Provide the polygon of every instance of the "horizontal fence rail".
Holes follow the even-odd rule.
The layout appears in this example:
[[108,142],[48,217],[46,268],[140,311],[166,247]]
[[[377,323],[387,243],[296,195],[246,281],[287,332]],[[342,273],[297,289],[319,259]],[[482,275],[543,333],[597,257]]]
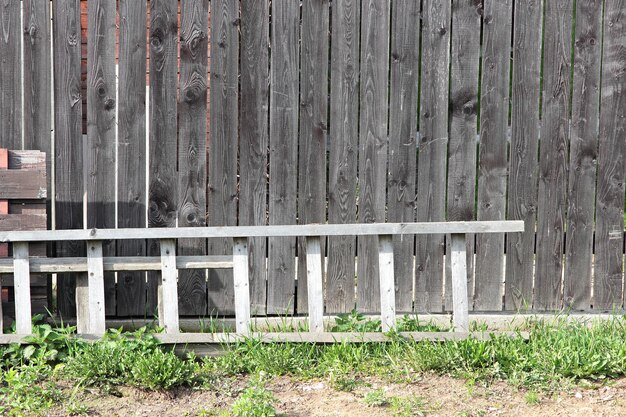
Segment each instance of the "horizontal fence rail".
[[[308,257],[306,275],[309,309],[308,313],[309,333],[322,336],[299,336],[301,341],[315,341],[326,342],[337,336],[346,340],[356,340],[354,336],[330,335],[324,333],[324,307],[322,261],[320,254],[320,240],[322,236],[378,236],[378,248],[381,320],[383,333],[396,328],[396,308],[393,247],[393,236],[403,234],[420,234],[449,233],[451,237],[453,318],[455,329],[460,332],[468,332],[469,326],[466,268],[466,234],[523,232],[523,221],[494,221],[490,222],[475,222],[379,224],[274,226],[140,229],[99,229],[66,231],[0,232],[0,242],[13,242],[13,263],[0,262],[0,273],[14,273],[16,285],[28,289],[31,271],[54,272],[87,272],[76,293],[78,333],[82,335],[103,335],[105,327],[104,271],[141,270],[158,270],[158,307],[159,323],[164,329],[166,336],[158,336],[168,343],[199,340],[206,342],[234,341],[251,334],[249,263],[249,239],[259,236],[272,237],[296,236],[305,238]],[[232,268],[235,305],[236,336],[171,336],[180,333],[179,322],[178,281],[180,268]],[[233,237],[232,256],[177,256],[176,239],[191,238]],[[126,239],[158,239],[161,257],[103,257],[103,240],[121,240]],[[87,243],[86,258],[29,258],[29,246],[30,242],[55,241],[61,240],[81,240]],[[16,335],[31,334],[30,300],[23,289],[16,301]],[[406,337],[418,340],[422,337],[448,339],[453,336],[422,335],[406,333]],[[297,340],[291,336],[274,336],[265,334],[261,337],[270,340]],[[380,340],[376,335],[365,338],[371,341]]]

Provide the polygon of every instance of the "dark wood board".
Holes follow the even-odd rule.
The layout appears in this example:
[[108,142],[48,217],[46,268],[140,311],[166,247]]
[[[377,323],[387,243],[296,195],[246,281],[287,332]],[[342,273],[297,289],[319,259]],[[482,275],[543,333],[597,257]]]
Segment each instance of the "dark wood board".
[[626,62],[626,2],[622,0],[604,2],[604,7],[601,99],[600,108],[600,128],[598,158],[599,164],[598,169],[596,203],[595,265],[593,309],[612,311],[621,307],[623,303],[621,288],[623,287],[624,191],[626,132],[626,78],[625,74]]
[[[384,222],[386,215],[385,211],[388,140],[388,99],[390,12],[390,0],[371,0],[362,3],[361,14],[361,61],[359,138],[359,186],[358,221],[364,223]],[[361,312],[373,313],[380,312],[380,295],[378,257],[378,237],[358,237],[357,288],[357,309]]]
[[11,169],[7,170],[0,170],[0,184],[2,184],[2,188],[0,188],[0,199],[45,199],[47,195],[47,181],[45,173],[45,169],[39,170],[32,170]]
[[[480,105],[480,132],[477,220],[504,220],[506,212],[507,159],[507,132],[508,124],[512,10],[513,4],[512,0],[501,1],[488,0],[484,1],[483,23],[482,70]],[[484,311],[502,311],[504,252],[504,234],[477,234],[476,239],[476,271],[474,309]]]
[[[354,223],[356,219],[356,193],[357,171],[359,92],[359,54],[360,2],[355,0],[339,0],[332,3],[332,15],[330,109],[328,201],[328,223]],[[356,238],[350,237],[333,237],[328,239],[328,260],[326,290],[326,313],[333,314],[350,312],[355,306],[355,250]]]
[[[300,64],[300,112],[298,162],[298,224],[326,223],[326,147],[328,135],[328,67],[319,63],[328,61],[329,47],[329,0],[305,0],[302,5],[301,53]],[[297,312],[304,315],[308,312],[306,249],[305,238],[299,238],[297,250],[298,255],[297,300]],[[322,238],[320,263],[324,261],[325,242]]]
[[565,0],[557,2],[545,2],[543,64],[542,119],[539,165],[537,235],[537,247],[534,308],[538,310],[550,310],[562,308],[562,274],[564,251],[564,236],[567,184],[567,156],[569,138],[570,88],[570,75],[572,34],[572,0]]
[[[424,4],[422,12],[422,30],[421,34],[422,50],[420,84],[421,84],[419,118],[419,145],[417,191],[417,221],[445,221],[445,201],[446,167],[448,136],[448,111],[450,47],[451,0],[435,0]],[[425,235],[416,237],[416,278],[415,309],[420,312],[427,311],[438,312],[443,310],[444,235]]]
[[540,83],[543,5],[542,1],[530,1],[516,4],[514,10],[514,26],[511,104],[511,143],[510,147],[507,220],[525,220],[525,232],[507,235],[506,257],[505,310],[518,310],[532,306],[535,253],[535,234],[537,210],[537,197]]
[[[411,0],[401,0],[393,3],[391,21],[389,132],[389,173],[387,183],[387,221],[392,222],[415,222],[415,202],[417,151],[416,139],[417,131],[417,115],[419,72],[419,23],[420,16],[419,3]],[[400,312],[411,312],[413,307],[414,249],[414,236],[393,236],[396,310]]]
[[[151,0],[150,5],[150,47],[149,52],[150,92],[149,115],[149,152],[148,227],[175,227],[178,205],[177,174],[176,170],[177,160],[177,62],[178,16],[177,3],[165,0]],[[153,273],[149,273],[148,284],[147,306],[149,313],[155,311],[157,306],[156,279],[151,278]],[[148,255],[160,256],[159,244],[155,241],[148,241]]]
[[602,24],[602,0],[577,0],[574,45],[572,108],[569,157],[568,201],[566,234],[564,288],[563,306],[575,310],[589,310],[591,305],[592,263],[598,139]]
[[[118,153],[117,157],[118,171],[118,228],[142,227],[146,226],[146,107],[146,42],[147,12],[146,1],[128,0],[120,0],[119,5],[119,76]],[[117,274],[117,316],[146,316],[146,273],[124,271]],[[118,240],[117,245],[117,256],[146,256],[146,240]]]
[[[476,218],[475,210],[477,131],[478,91],[480,48],[480,37],[482,10],[482,3],[469,0],[452,4],[452,21],[450,79],[450,133],[448,149],[447,203],[447,221],[470,221]],[[474,235],[468,234],[466,238],[467,252],[467,275],[469,308],[473,307],[474,265]],[[444,309],[449,312],[452,308],[451,256],[446,257]],[[446,254],[451,254],[451,239],[446,238]]]
[[[238,77],[239,55],[239,9],[236,2],[225,0],[211,1],[211,83],[210,87],[211,105],[210,137],[209,146],[208,211],[209,225],[216,226],[237,225],[237,161],[238,139]],[[209,280],[208,285],[209,293],[209,314],[216,313],[234,315],[234,284],[232,270],[209,270]],[[209,255],[224,255],[233,253],[233,239],[209,239]]]
[[[206,226],[207,169],[206,165],[207,151],[207,124],[206,120],[207,106],[207,82],[208,63],[207,59],[208,41],[208,3],[202,0],[194,0],[181,3],[179,100],[178,107],[179,134],[178,153],[178,180],[179,192],[178,227],[199,227]],[[179,275],[179,314],[201,316],[207,313],[207,286],[205,270],[180,270]],[[178,255],[206,255],[206,239],[179,239],[178,244]],[[212,25],[217,24],[216,19],[212,19]],[[219,112],[219,107],[213,109]]]
[[[116,97],[115,47],[116,43],[116,2],[112,0],[93,0],[88,3],[88,64],[87,87],[87,118],[88,122],[86,159],[85,184],[87,191],[87,228],[115,228],[115,179],[116,149],[115,145]],[[105,314],[116,315],[116,305],[115,274],[107,273],[104,278],[105,298]],[[103,256],[115,256],[115,242],[103,242]]]
[[[269,224],[296,224],[296,219],[298,110],[299,106],[299,31],[300,3],[289,0],[273,0],[272,5],[272,48],[270,68],[270,77],[271,93],[270,98],[269,219]],[[269,238],[267,314],[288,314],[294,311],[295,295],[295,238]]]
[[[240,13],[241,20],[240,43],[240,96],[239,119],[240,124],[239,143],[239,225],[267,225],[267,191],[268,183],[267,160],[269,141],[268,121],[269,97],[269,3],[262,0],[242,1]],[[266,283],[266,262],[267,238],[252,238],[248,242],[251,314],[265,315],[267,294]]]
[[[55,208],[57,229],[83,229],[83,141],[82,134],[81,77],[80,73],[81,49],[80,4],[78,0],[60,0],[53,2],[53,33],[55,57],[54,64],[54,115],[55,137]],[[57,306],[59,314],[65,318],[75,316],[75,277],[81,274],[59,274],[57,278],[58,295]],[[85,254],[85,245],[81,242],[65,242],[56,244],[56,256],[80,256]]]
[[21,18],[21,1],[4,1],[0,3],[0,50],[0,92],[0,147],[11,149],[22,149],[22,91],[21,87],[22,67],[21,51],[22,47]]

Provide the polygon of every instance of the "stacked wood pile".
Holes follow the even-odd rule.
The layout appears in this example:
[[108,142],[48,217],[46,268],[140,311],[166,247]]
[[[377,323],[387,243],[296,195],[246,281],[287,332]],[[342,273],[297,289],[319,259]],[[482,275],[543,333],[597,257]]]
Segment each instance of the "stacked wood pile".
[[[19,230],[47,230],[46,204],[47,190],[46,163],[45,153],[31,150],[15,151],[4,149],[0,149],[0,208],[0,231]],[[46,275],[32,275],[31,280],[32,313],[45,313],[48,305],[48,279]],[[15,309],[13,288],[14,284],[12,275],[2,275],[0,282],[2,298],[2,313],[13,318]],[[31,245],[31,255],[36,256],[46,256],[46,243],[40,243]],[[10,245],[0,243],[0,257],[8,257],[11,253]]]

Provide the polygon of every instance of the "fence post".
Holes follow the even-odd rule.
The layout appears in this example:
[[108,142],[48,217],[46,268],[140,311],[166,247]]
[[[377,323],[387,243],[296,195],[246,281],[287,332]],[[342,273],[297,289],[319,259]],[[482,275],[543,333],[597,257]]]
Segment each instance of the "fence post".
[[14,267],[15,314],[16,318],[16,333],[23,335],[32,334],[32,328],[31,306],[30,287],[29,250],[29,242],[15,242],[13,245]]
[[177,285],[176,248],[176,241],[173,239],[160,239],[161,265],[161,274],[158,285],[158,295],[159,325],[164,328],[166,333],[179,333],[178,300]]
[[87,277],[86,282],[87,288],[81,292],[77,291],[77,317],[79,333],[85,333],[99,335],[104,334],[105,330],[104,281],[103,256],[102,241],[91,241],[87,243]]
[[395,288],[394,265],[392,235],[379,235],[379,272],[380,288],[381,310],[381,317],[382,331],[386,332],[396,328]]
[[323,269],[322,264],[320,237],[315,236],[306,238],[306,252],[307,280],[309,323],[309,332],[324,332],[323,320],[324,306],[323,302],[322,273]]
[[451,279],[452,283],[453,311],[453,320],[455,331],[463,331],[465,332],[469,330],[469,315],[468,308],[467,285],[466,258],[466,243],[465,234],[455,234],[451,234],[451,267],[452,275]]
[[249,282],[249,274],[248,242],[248,238],[234,238],[233,245],[233,269],[234,289],[235,305],[236,333],[246,335],[250,333],[250,305]]

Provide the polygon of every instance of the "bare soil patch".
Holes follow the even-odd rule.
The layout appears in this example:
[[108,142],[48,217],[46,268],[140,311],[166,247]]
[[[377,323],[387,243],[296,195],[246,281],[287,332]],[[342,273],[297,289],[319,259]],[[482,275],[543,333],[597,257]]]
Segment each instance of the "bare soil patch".
[[[486,386],[475,385],[462,380],[445,376],[427,375],[412,383],[390,383],[379,378],[360,378],[356,387],[350,392],[335,390],[327,380],[300,381],[287,377],[275,378],[266,385],[277,398],[276,408],[279,415],[293,417],[333,417],[442,416],[468,417],[473,416],[538,416],[605,417],[626,415],[626,378],[593,387],[575,387],[555,393],[535,393],[513,387],[503,382],[499,382]],[[89,407],[88,416],[217,416],[222,411],[226,411],[245,387],[247,381],[239,379],[230,381],[218,390],[195,390],[186,388],[165,392],[150,392],[128,387],[120,387],[114,394],[91,390],[80,394],[77,400]],[[372,391],[382,392],[387,400],[395,399],[396,404],[370,405],[365,398]],[[48,415],[55,416],[70,415],[60,407]]]

